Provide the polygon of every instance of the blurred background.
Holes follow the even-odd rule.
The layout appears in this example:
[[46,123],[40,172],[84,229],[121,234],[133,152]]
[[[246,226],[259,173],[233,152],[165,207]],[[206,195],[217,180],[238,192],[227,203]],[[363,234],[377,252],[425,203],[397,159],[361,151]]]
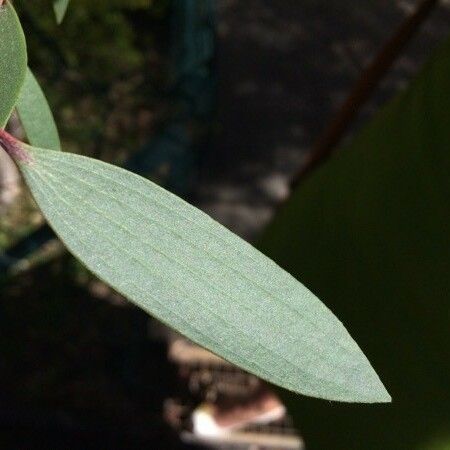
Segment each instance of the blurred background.
[[[55,116],[65,151],[85,154],[123,166],[157,182],[201,208],[236,233],[254,243],[313,290],[341,318],[374,365],[395,400],[393,406],[348,407],[282,393],[203,350],[152,320],[85,270],[52,235],[13,167],[0,158],[0,442],[3,448],[85,448],[364,449],[446,450],[450,448],[448,294],[450,290],[449,213],[450,127],[450,5],[445,2],[429,2],[428,11],[415,22],[389,65],[389,38],[420,9],[420,1],[248,0],[73,0],[62,25],[57,26],[48,1],[14,1],[26,34],[30,66],[42,85]],[[336,140],[323,146],[324,132],[343,118],[342,106],[356,85],[365,87],[368,95],[346,108],[351,112]],[[343,146],[317,169],[312,154],[319,149],[326,155]],[[375,61],[381,69],[379,78],[363,71]],[[13,116],[8,126],[20,136],[20,122]]]

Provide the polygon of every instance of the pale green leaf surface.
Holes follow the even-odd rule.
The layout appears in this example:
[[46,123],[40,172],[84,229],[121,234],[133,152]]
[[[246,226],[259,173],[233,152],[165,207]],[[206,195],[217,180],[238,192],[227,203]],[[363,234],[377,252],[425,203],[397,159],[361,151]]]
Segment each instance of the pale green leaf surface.
[[0,8],[0,128],[4,127],[13,109],[18,97],[22,85],[24,81],[27,63],[26,45],[24,35],[18,18],[10,2],[6,1]]
[[44,94],[30,69],[27,69],[25,80],[20,93],[16,106],[17,112],[29,141],[34,146],[48,148],[54,150],[61,150],[59,135],[53,116]]
[[424,68],[408,89],[389,102],[357,136],[351,145],[338,151],[331,159],[303,182],[264,236],[260,248],[313,289],[347,325],[386,383],[394,399],[393,405],[377,408],[335,406],[330,420],[330,408],[324,404],[288,398],[288,407],[305,437],[308,449],[360,450],[421,450],[444,430],[450,430],[449,384],[450,338],[449,304],[450,286],[450,39]]
[[54,0],[53,3],[53,8],[55,13],[57,24],[61,24],[63,20],[67,10],[69,3],[70,0]]
[[191,339],[239,366],[271,382],[305,395],[350,402],[390,402],[389,396],[367,359],[339,321],[309,290],[254,248],[192,206],[147,180],[124,170],[83,156],[27,147],[35,162],[20,164],[28,185],[49,222],[70,250],[98,276],[145,310]]

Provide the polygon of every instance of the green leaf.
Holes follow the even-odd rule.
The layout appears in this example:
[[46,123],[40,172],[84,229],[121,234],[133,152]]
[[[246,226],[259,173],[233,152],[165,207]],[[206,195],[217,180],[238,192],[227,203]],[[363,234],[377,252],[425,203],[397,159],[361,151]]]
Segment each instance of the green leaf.
[[98,276],[145,310],[191,339],[233,363],[271,382],[305,395],[350,402],[387,402],[390,398],[370,364],[344,327],[310,291],[253,247],[189,204],[147,180],[124,170],[83,156],[34,148],[12,143],[3,137],[3,146],[15,157],[36,200],[49,222],[72,253]]
[[61,150],[59,135],[53,116],[44,94],[32,72],[28,69],[26,73],[25,81],[22,87],[16,106],[17,111],[26,134],[30,143],[34,146],[47,148],[55,150]]
[[338,151],[332,159],[304,181],[268,230],[259,247],[313,289],[344,321],[387,383],[395,401],[389,408],[347,408],[336,406],[330,420],[330,410],[317,402],[301,402],[294,398],[289,399],[288,406],[305,436],[308,449],[418,450],[444,430],[450,430],[449,387],[449,345],[450,339],[449,312],[450,274],[450,40],[425,67],[407,91],[396,97],[358,135],[351,145]]
[[55,13],[57,24],[61,24],[63,20],[67,10],[69,3],[70,0],[54,0],[53,3],[53,8]]
[[4,127],[13,109],[19,95],[20,90],[25,78],[27,59],[25,38],[18,18],[10,1],[6,1],[0,8],[0,128]]

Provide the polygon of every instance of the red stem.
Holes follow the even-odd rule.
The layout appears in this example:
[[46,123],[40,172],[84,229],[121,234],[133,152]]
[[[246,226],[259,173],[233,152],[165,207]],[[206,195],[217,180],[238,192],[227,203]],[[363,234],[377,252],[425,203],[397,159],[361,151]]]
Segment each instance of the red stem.
[[291,183],[291,188],[294,189],[304,177],[328,159],[348,130],[354,119],[388,71],[399,55],[404,47],[413,37],[434,7],[438,4],[439,0],[422,0],[415,11],[405,20],[385,44],[372,62],[364,71],[337,114],[328,125],[323,133],[316,142],[307,162],[294,177]]
[[0,145],[13,160],[18,163],[29,163],[33,161],[32,157],[26,149],[24,144],[4,130],[0,129]]

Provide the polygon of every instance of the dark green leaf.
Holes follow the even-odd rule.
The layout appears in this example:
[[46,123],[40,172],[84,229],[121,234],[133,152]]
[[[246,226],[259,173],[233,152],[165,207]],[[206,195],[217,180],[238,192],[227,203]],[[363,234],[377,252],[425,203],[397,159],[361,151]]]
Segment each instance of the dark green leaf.
[[407,91],[396,98],[361,132],[350,146],[339,151],[330,161],[304,181],[267,233],[261,245],[262,249],[318,293],[344,321],[380,372],[394,398],[393,406],[370,409],[335,407],[330,418],[330,409],[315,402],[299,402],[292,398],[290,405],[306,438],[307,449],[417,450],[430,448],[426,444],[447,435],[450,426],[449,391],[450,332],[449,319],[450,268],[450,41],[437,54]]

